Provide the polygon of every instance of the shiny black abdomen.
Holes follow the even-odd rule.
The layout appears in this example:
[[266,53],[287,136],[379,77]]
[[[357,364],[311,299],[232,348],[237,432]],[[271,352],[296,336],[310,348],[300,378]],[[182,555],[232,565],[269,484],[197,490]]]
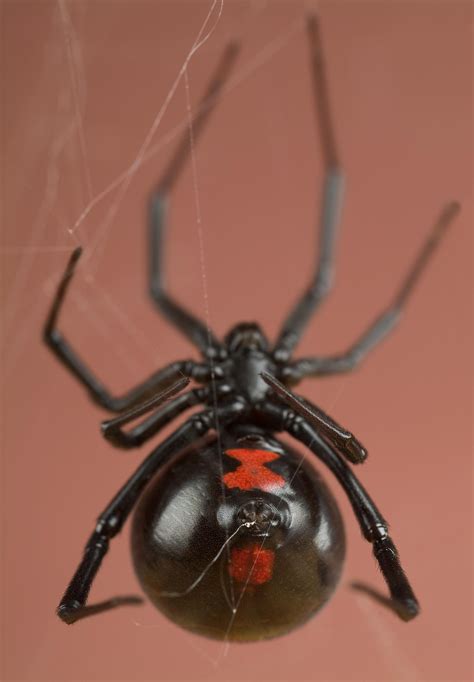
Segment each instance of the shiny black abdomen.
[[169,618],[184,628],[213,638],[235,640],[256,640],[281,635],[306,621],[329,599],[339,579],[345,551],[344,531],[340,514],[332,495],[314,468],[298,453],[267,435],[242,437],[223,432],[219,442],[215,438],[181,455],[151,482],[138,504],[132,531],[132,549],[135,568],[144,590],[155,605]]

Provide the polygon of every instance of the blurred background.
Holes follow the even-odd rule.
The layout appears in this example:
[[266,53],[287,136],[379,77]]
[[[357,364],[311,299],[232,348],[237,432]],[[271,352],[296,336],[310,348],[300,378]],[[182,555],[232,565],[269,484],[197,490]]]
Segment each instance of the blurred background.
[[[2,5],[3,79],[2,136],[3,386],[3,680],[472,680],[472,272],[472,129],[471,2],[362,2],[168,1],[5,1]],[[398,330],[354,374],[304,382],[299,390],[356,434],[369,450],[369,461],[357,472],[391,524],[393,537],[423,609],[420,618],[408,624],[349,586],[356,579],[384,592],[385,586],[347,502],[328,471],[325,477],[340,500],[348,535],[348,555],[340,588],[325,609],[306,625],[281,639],[249,645],[227,645],[202,639],[178,629],[148,604],[117,609],[66,628],[55,616],[56,605],[79,560],[94,519],[155,443],[136,451],[118,452],[100,438],[99,424],[108,414],[96,407],[41,343],[41,330],[55,287],[71,250],[79,243],[86,249],[59,324],[86,361],[115,392],[122,392],[165,363],[197,355],[187,342],[157,316],[146,296],[146,202],[188,121],[227,42],[237,38],[243,44],[240,58],[209,126],[195,151],[195,175],[189,164],[173,192],[166,255],[167,280],[173,293],[222,335],[238,320],[258,320],[273,338],[291,304],[311,276],[323,166],[314,115],[305,21],[308,11],[319,12],[334,119],[347,185],[337,257],[337,279],[333,293],[307,331],[296,355],[336,353],[345,349],[388,302],[446,200],[459,199],[463,209],[423,277]],[[114,542],[93,587],[91,601],[140,591],[131,566],[127,527]],[[191,56],[193,45],[208,37]]]

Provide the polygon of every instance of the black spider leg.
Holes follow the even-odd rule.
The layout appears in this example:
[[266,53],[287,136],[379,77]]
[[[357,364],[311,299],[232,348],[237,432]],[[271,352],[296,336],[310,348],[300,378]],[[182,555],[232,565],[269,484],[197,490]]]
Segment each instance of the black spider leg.
[[314,405],[306,399],[293,393],[274,377],[270,374],[262,371],[261,375],[264,381],[271,387],[278,397],[298,414],[303,417],[322,434],[333,445],[353,464],[358,464],[364,462],[367,457],[367,452],[363,445],[359,442],[353,434],[342,427],[318,407]]
[[94,401],[112,412],[120,412],[142,402],[148,397],[174,384],[184,376],[189,377],[201,382],[208,381],[211,377],[211,370],[208,365],[189,360],[175,362],[156,372],[148,379],[122,396],[115,397],[109,391],[95,376],[83,362],[57,328],[58,318],[78,261],[83,250],[79,247],[73,251],[58,287],[44,327],[43,335],[44,341],[62,363],[85,387]]
[[[83,557],[59,605],[57,612],[60,618],[67,623],[72,623],[79,619],[122,603],[121,599],[107,601],[98,606],[86,606],[87,598],[94,579],[109,548],[110,540],[119,533],[145,486],[157,470],[188,444],[203,436],[214,426],[215,418],[214,411],[209,409],[192,416],[159,446],[151,452],[99,516],[96,526],[86,545]],[[243,409],[242,403],[236,401],[217,410],[220,423],[226,423],[235,419]]]
[[308,26],[313,74],[314,89],[325,172],[321,213],[319,222],[320,228],[319,252],[314,274],[309,286],[287,317],[276,341],[273,351],[275,359],[283,362],[287,361],[312,316],[331,289],[336,232],[342,206],[344,178],[339,161],[330,111],[328,91],[319,25],[316,16],[309,16]]
[[[149,247],[150,265],[150,294],[161,313],[193,343],[206,358],[216,357],[223,353],[223,347],[204,322],[200,320],[171,298],[166,291],[163,273],[162,258],[163,254],[162,243],[168,195],[172,189],[190,153],[190,135],[186,132],[181,139],[173,156],[151,200],[150,211],[150,243]],[[221,89],[230,71],[238,52],[238,46],[232,42],[226,49],[215,73],[201,101],[197,112],[192,123],[193,142],[195,143],[202,132],[215,106]]]
[[[170,396],[162,397],[164,393],[139,407],[126,412],[115,418],[101,422],[101,429],[103,436],[115,447],[127,449],[140,446],[185,411],[197,405],[205,403],[208,399],[211,393],[210,387],[206,386],[194,389],[179,396],[165,405],[141,423],[128,432],[123,431],[124,426],[165,401]],[[230,392],[230,386],[217,384],[216,389],[216,397],[221,398]],[[174,394],[179,390],[175,384],[172,388]],[[168,389],[167,393],[171,394],[172,390]]]
[[267,401],[261,407],[261,413],[271,420],[273,428],[286,431],[309,448],[334,474],[346,493],[352,506],[365,539],[372,544],[374,555],[379,565],[390,592],[394,609],[403,620],[409,620],[419,614],[419,605],[401,565],[396,547],[388,533],[388,525],[372,500],[341,455],[332,448],[303,417],[288,409]]
[[447,204],[442,211],[422,247],[390,306],[378,317],[374,321],[355,343],[345,352],[339,355],[322,358],[303,358],[292,363],[282,370],[282,378],[291,383],[295,383],[308,376],[321,375],[349,371],[356,367],[376,345],[380,343],[397,324],[406,304],[427,264],[450,224],[459,211],[460,205],[454,201]]
[[208,395],[208,388],[204,387],[186,392],[169,402],[146,419],[128,432],[123,431],[124,426],[158,407],[175,395],[183,388],[189,384],[189,379],[184,378],[171,387],[144,403],[127,411],[112,419],[106,420],[101,423],[101,433],[115,447],[126,449],[139,446],[158,432],[162,428],[188,408],[200,403]]

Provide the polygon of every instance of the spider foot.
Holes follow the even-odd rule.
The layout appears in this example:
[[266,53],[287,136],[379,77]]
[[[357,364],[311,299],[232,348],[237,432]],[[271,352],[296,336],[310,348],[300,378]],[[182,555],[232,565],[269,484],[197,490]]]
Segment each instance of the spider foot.
[[398,553],[395,546],[387,534],[385,537],[380,538],[374,542],[373,549],[373,553],[379,564],[390,591],[391,599],[393,603],[393,608],[402,619],[406,621],[410,620],[419,614],[420,608],[411,586],[400,563]]
[[394,613],[405,622],[410,621],[418,615],[420,610],[419,605],[416,599],[407,599],[402,603],[390,597],[386,596],[371,586],[361,582],[356,581],[351,583],[351,588],[366,595],[375,601]]
[[73,624],[80,616],[80,610],[83,608],[79,602],[75,601],[73,602],[60,604],[56,612],[60,619],[67,624]]
[[69,625],[89,616],[109,610],[124,605],[137,605],[143,603],[143,599],[135,595],[127,595],[129,596],[115,597],[93,605],[84,605],[77,601],[73,601],[60,604],[57,610],[57,614],[62,621]]

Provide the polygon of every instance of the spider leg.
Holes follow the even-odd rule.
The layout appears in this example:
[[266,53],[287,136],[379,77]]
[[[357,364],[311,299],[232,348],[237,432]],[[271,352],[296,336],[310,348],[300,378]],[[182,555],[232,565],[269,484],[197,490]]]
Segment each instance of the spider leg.
[[[165,288],[162,263],[162,243],[168,195],[172,188],[189,156],[191,145],[189,133],[185,131],[156,191],[152,197],[150,209],[150,294],[161,313],[191,341],[208,358],[217,356],[222,349],[222,345],[204,323],[180,305],[168,295]],[[238,52],[238,45],[232,42],[225,51],[214,75],[202,99],[192,124],[192,142],[195,144],[216,104],[219,94],[232,66]]]
[[119,600],[111,600],[96,606],[86,606],[86,601],[94,579],[108,550],[111,539],[119,533],[146,485],[158,469],[190,442],[198,439],[214,427],[216,414],[222,424],[236,418],[243,408],[242,404],[237,401],[215,411],[207,410],[192,416],[159,446],[153,450],[114,497],[99,517],[95,528],[86,545],[83,557],[57,609],[58,616],[64,621],[69,624],[90,614],[110,608],[123,602]]
[[372,544],[373,552],[389,589],[395,610],[402,619],[409,620],[419,614],[419,605],[417,600],[400,563],[398,552],[388,533],[387,523],[365,489],[356,477],[341,455],[331,448],[303,417],[290,410],[268,402],[261,407],[262,414],[271,420],[275,428],[286,431],[309,448],[333,473],[347,494],[365,539]]
[[352,370],[361,362],[372,349],[376,346],[391,332],[398,322],[406,304],[412,293],[418,280],[451,222],[461,208],[457,202],[450,202],[443,209],[401,285],[391,305],[376,319],[353,345],[343,354],[322,358],[306,358],[295,361],[282,371],[282,375],[288,382],[296,382],[308,376],[338,373]]
[[319,222],[320,226],[319,253],[314,274],[308,288],[297,302],[286,319],[276,341],[273,352],[277,360],[286,361],[291,355],[311,317],[331,289],[336,232],[342,206],[344,179],[338,157],[329,104],[329,98],[319,25],[316,15],[308,18],[308,26],[313,74],[314,89],[319,125],[319,129],[325,168],[325,176],[323,189],[322,206]]
[[173,391],[168,390],[162,393],[156,398],[115,418],[101,422],[102,435],[115,447],[127,449],[140,446],[147,440],[158,433],[164,427],[186,410],[205,401],[210,392],[208,387],[201,387],[180,395],[162,407],[140,424],[128,432],[124,431],[122,427],[131,421],[161,404],[183,387],[177,389],[173,387]]
[[261,375],[264,381],[271,386],[278,397],[299,415],[304,418],[333,445],[353,464],[358,464],[364,462],[367,457],[367,452],[363,445],[357,440],[353,434],[342,427],[319,408],[306,399],[293,393],[274,377],[266,372],[262,372]]
[[83,362],[57,328],[57,321],[69,286],[82,251],[80,247],[72,253],[62,278],[59,284],[43,330],[44,341],[62,363],[85,387],[94,401],[101,406],[113,412],[119,412],[130,408],[138,403],[142,402],[148,397],[174,384],[184,377],[190,377],[198,381],[207,381],[211,375],[211,370],[206,364],[198,363],[191,360],[175,362],[156,372],[148,379],[122,396],[115,397],[109,391],[95,376]]

